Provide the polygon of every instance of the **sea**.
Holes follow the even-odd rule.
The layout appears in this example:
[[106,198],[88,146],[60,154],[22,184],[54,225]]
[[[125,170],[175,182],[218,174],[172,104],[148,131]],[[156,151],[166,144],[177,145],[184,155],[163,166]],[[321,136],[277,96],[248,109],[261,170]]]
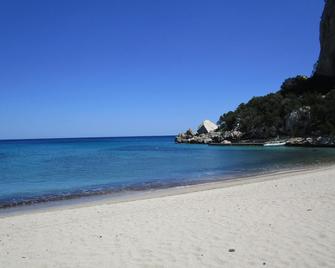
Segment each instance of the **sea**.
[[0,140],[0,208],[6,208],[58,200],[78,198],[87,196],[108,194],[164,188],[239,178],[245,176],[333,163],[335,162],[335,148],[310,148],[246,146],[213,146],[194,144],[176,144],[173,136],[161,136],[157,137],[133,137],[87,138],[42,139],[26,140]]

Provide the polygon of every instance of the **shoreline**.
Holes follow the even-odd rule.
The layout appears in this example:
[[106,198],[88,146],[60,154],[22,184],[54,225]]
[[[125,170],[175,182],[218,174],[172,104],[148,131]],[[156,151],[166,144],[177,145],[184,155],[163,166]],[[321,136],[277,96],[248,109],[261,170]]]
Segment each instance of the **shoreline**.
[[195,181],[189,184],[134,190],[130,190],[100,193],[92,193],[88,195],[79,196],[75,195],[68,198],[61,198],[53,200],[42,201],[34,203],[24,204],[0,208],[0,219],[2,218],[26,214],[46,212],[50,211],[88,207],[99,205],[129,202],[179,195],[210,190],[237,186],[247,184],[281,179],[282,176],[287,175],[298,175],[310,172],[316,172],[322,170],[335,169],[335,163],[323,163],[304,166],[296,168],[289,168],[281,170],[269,171],[263,173],[249,174],[224,178],[220,176],[212,180]]
[[0,266],[9,268],[32,267],[190,267],[265,267],[335,267],[335,228],[334,224],[335,218],[335,165],[299,170],[294,170],[268,175],[263,175],[237,181],[213,183],[181,188],[170,191],[161,190],[131,199],[102,201],[92,203],[61,207],[19,214],[0,218]]

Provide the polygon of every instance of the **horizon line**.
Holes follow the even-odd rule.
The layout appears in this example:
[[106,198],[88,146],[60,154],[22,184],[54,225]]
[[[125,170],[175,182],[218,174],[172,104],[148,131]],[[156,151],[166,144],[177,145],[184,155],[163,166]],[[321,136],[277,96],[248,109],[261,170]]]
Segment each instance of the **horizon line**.
[[0,137],[0,142],[5,141],[20,141],[39,140],[47,140],[74,139],[100,139],[119,138],[134,138],[157,137],[162,137],[175,136],[178,134],[167,134],[165,135],[137,135],[131,136],[133,135],[117,136],[93,136],[73,137],[59,137],[39,138],[13,138],[15,139],[10,138],[2,139]]

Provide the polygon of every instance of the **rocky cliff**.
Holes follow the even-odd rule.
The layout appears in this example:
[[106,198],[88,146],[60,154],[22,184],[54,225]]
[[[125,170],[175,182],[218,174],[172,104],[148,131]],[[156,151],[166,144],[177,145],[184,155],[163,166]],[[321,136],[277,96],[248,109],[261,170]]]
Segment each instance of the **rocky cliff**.
[[324,9],[320,25],[320,45],[321,47],[319,59],[317,63],[314,75],[312,77],[300,76],[286,79],[278,92],[259,97],[252,98],[249,102],[240,104],[236,110],[225,113],[220,116],[217,129],[206,129],[206,131],[199,131],[195,134],[190,130],[185,133],[179,134],[176,138],[176,142],[181,143],[221,143],[223,144],[248,142],[253,143],[257,141],[261,143],[267,141],[278,138],[286,140],[288,145],[296,145],[307,146],[312,145],[335,146],[335,0],[326,0]]
[[326,0],[324,10],[321,18],[320,29],[320,53],[315,72],[316,75],[324,76],[328,76],[335,77],[335,0]]

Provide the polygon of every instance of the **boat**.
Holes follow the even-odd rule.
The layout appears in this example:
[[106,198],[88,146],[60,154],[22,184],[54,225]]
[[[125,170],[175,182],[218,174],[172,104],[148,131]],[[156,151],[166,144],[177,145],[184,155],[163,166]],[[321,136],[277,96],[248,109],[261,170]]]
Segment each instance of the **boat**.
[[271,142],[267,142],[262,145],[264,146],[284,146],[286,145],[286,141],[269,141]]

